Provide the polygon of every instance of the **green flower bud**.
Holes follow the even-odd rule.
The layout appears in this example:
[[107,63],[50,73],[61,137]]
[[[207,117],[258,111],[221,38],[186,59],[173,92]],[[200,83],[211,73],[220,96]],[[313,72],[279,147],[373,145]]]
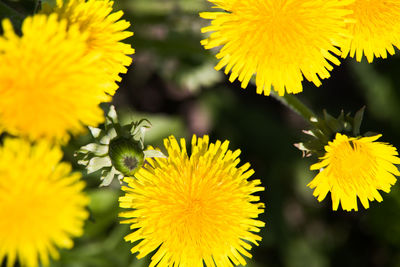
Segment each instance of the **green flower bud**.
[[88,173],[92,173],[101,170],[101,186],[109,186],[115,177],[122,183],[123,176],[135,177],[134,175],[143,165],[146,158],[167,158],[161,151],[150,149],[144,149],[144,136],[146,128],[150,128],[151,124],[147,119],[142,119],[138,121],[134,121],[127,125],[121,125],[116,112],[114,106],[111,106],[106,118],[104,129],[89,127],[89,129],[95,142],[83,146],[74,154],[78,160],[78,164],[85,166]]
[[143,165],[144,161],[144,155],[143,151],[140,146],[140,143],[132,138],[117,137],[110,141],[108,154],[114,167],[124,175],[127,176],[133,176],[138,169]]

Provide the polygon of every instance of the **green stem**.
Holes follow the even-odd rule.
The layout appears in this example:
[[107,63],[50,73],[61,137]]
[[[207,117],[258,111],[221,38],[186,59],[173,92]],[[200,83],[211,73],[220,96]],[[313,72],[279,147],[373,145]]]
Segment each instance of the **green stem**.
[[304,120],[313,125],[314,125],[318,118],[313,111],[302,102],[295,96],[291,94],[286,94],[283,96],[279,96],[276,92],[272,91],[270,95],[282,103],[290,109],[304,118]]
[[313,126],[319,129],[324,133],[328,133],[330,132],[323,121],[308,107],[301,101],[300,102],[299,98],[292,94],[286,94],[283,96],[278,95],[276,92],[272,91],[271,96],[273,97],[290,109],[301,116],[304,120],[312,126]]

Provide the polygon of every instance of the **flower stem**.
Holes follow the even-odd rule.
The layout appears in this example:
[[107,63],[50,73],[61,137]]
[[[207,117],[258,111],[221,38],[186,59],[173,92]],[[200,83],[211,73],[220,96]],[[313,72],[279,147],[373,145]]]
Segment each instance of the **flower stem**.
[[301,116],[306,122],[315,127],[326,133],[329,132],[329,131],[323,120],[322,120],[307,106],[302,102],[299,98],[292,94],[286,94],[282,96],[278,95],[276,92],[272,91],[271,96],[273,97],[290,109]]
[[279,101],[293,111],[300,115],[304,120],[313,125],[314,125],[314,121],[318,118],[317,117],[313,111],[302,102],[294,95],[290,94],[286,94],[282,96],[278,95],[276,92],[272,91],[270,95]]

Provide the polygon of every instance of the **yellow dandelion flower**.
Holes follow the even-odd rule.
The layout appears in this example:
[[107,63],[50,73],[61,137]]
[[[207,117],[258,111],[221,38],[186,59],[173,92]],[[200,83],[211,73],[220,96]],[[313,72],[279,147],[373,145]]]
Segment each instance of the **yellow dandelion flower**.
[[61,149],[53,147],[42,141],[34,145],[20,139],[13,139],[7,138],[0,150],[0,265],[6,257],[7,267],[12,267],[17,259],[23,267],[39,267],[39,260],[46,267],[49,263],[49,257],[58,259],[59,255],[57,248],[70,248],[74,245],[71,238],[82,235],[84,220],[89,216],[85,208],[88,203],[88,197],[82,192],[84,184],[80,179],[81,175],[77,173],[71,173],[71,165],[60,161],[63,155]]
[[126,241],[135,242],[141,240],[131,251],[141,258],[155,250],[150,266],[174,266],[203,267],[203,262],[208,266],[220,266],[245,265],[246,261],[242,256],[251,257],[249,251],[253,244],[257,245],[262,238],[252,232],[259,232],[264,223],[256,219],[263,211],[264,205],[259,202],[260,197],[252,195],[254,192],[263,191],[260,180],[247,180],[254,172],[247,163],[238,168],[240,150],[233,151],[228,150],[228,141],[209,144],[208,135],[201,138],[192,137],[192,153],[190,158],[187,153],[185,140],[181,139],[180,146],[175,138],[171,136],[163,142],[170,158],[161,158],[147,159],[148,163],[135,174],[135,178],[125,178],[124,181],[129,185],[122,187],[126,195],[120,198],[120,206],[131,210],[120,214],[121,217],[129,218],[122,222],[130,224],[134,232],[125,237]]
[[361,61],[361,60],[364,53],[369,63],[372,62],[374,57],[378,57],[387,58],[387,52],[392,56],[395,52],[394,46],[400,49],[400,2],[397,0],[382,0],[378,1],[364,0],[356,0],[349,8],[354,11],[353,16],[357,23],[347,25],[353,37],[353,38],[345,41],[341,46],[342,52],[343,52],[342,57],[346,58],[349,54],[351,58],[355,56],[357,61]]
[[318,201],[322,201],[330,190],[331,194],[333,210],[337,210],[340,202],[343,210],[350,211],[353,209],[357,212],[357,196],[365,209],[369,208],[369,201],[376,200],[381,203],[382,198],[378,190],[389,192],[392,185],[396,182],[396,178],[400,173],[394,164],[400,164],[400,160],[396,148],[387,143],[375,142],[382,135],[355,138],[337,133],[335,139],[326,146],[325,145],[326,154],[322,157],[320,162],[315,164],[310,167],[311,170],[320,170],[319,174],[307,185],[311,188],[315,188],[314,192],[314,196],[318,197]]
[[257,94],[270,95],[271,85],[281,96],[285,93],[298,93],[302,91],[303,76],[317,86],[322,85],[320,80],[330,77],[329,71],[333,68],[331,63],[339,66],[340,62],[335,55],[340,55],[339,49],[335,47],[347,37],[346,23],[345,18],[351,11],[346,8],[351,0],[261,0],[230,1],[226,0],[209,0],[217,7],[227,12],[204,12],[199,15],[204,18],[212,20],[211,25],[202,29],[202,32],[213,32],[209,37],[201,42],[206,49],[223,46],[217,56],[220,61],[216,67],[217,71],[225,67],[225,74],[231,72],[229,81],[233,82],[236,78],[240,81],[242,88],[246,88],[252,76],[256,74]]
[[87,55],[87,36],[80,33],[76,26],[67,28],[67,23],[63,20],[59,22],[55,14],[49,16],[43,15],[36,15],[25,19],[22,26],[22,37],[16,35],[9,20],[3,20],[3,27],[4,33],[0,38],[0,127],[13,134],[28,137],[33,140],[41,138],[64,141],[68,139],[68,132],[76,134],[85,130],[82,124],[95,126],[104,121],[103,113],[98,103],[111,101],[111,97],[104,92],[115,91],[115,85],[107,79],[98,70],[95,63],[100,58],[94,54]]
[[46,12],[56,12],[62,19],[66,19],[70,25],[76,24],[80,28],[81,32],[89,34],[88,43],[90,51],[102,54],[102,58],[98,61],[99,68],[104,70],[111,75],[114,80],[120,81],[119,73],[126,73],[127,68],[131,63],[133,59],[129,56],[135,52],[130,45],[122,42],[121,41],[133,35],[133,32],[125,31],[130,25],[129,21],[119,19],[123,16],[123,11],[120,11],[112,13],[114,1],[106,0],[57,0],[57,6],[52,10],[43,10]]

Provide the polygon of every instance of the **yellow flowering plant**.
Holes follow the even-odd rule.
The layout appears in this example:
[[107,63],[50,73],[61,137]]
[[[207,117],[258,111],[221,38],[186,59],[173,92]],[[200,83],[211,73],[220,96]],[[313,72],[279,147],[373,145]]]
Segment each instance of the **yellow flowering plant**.
[[84,183],[81,179],[81,174],[77,172],[72,172],[71,164],[61,161],[63,154],[60,148],[54,147],[44,140],[32,145],[28,141],[18,138],[6,138],[0,148],[0,262],[7,258],[7,267],[12,267],[17,260],[22,266],[31,267],[38,267],[40,262],[45,266],[49,266],[50,258],[59,258],[58,248],[73,248],[72,237],[82,236],[84,222],[88,217],[87,207],[89,199],[83,191]]
[[[89,52],[101,55],[97,62],[99,64],[97,67],[99,71],[104,70],[104,75],[109,75],[111,80],[122,81],[118,74],[127,72],[127,66],[131,65],[132,60],[131,55],[134,54],[134,49],[128,44],[121,41],[133,35],[133,32],[127,30],[130,26],[129,22],[120,18],[123,16],[123,11],[113,12],[114,1],[106,0],[102,1],[94,0],[58,0],[53,3],[44,3],[41,13],[58,15],[59,20],[66,20],[68,25],[77,25],[80,31],[88,35],[87,44]],[[111,89],[108,93],[112,95],[116,92]]]
[[357,197],[365,209],[369,209],[369,201],[377,200],[380,203],[383,199],[378,191],[378,189],[388,193],[397,180],[395,176],[400,176],[400,173],[394,164],[400,164],[397,149],[388,143],[376,141],[382,136],[381,134],[368,137],[349,137],[343,134],[337,133],[333,141],[329,142],[325,147],[326,154],[318,159],[321,161],[312,165],[309,169],[319,171],[315,178],[307,185],[314,190],[314,196],[318,197],[318,201],[322,201],[326,196],[328,192],[331,192],[332,204],[332,209],[337,210],[340,202],[343,209],[347,211],[358,210]]
[[383,135],[370,132],[361,135],[360,129],[364,113],[365,106],[357,112],[354,117],[347,115],[342,111],[337,119],[324,111],[324,118],[319,118],[299,102],[293,101],[293,98],[288,98],[288,103],[296,111],[304,115],[313,127],[309,130],[303,131],[307,136],[303,142],[294,145],[303,152],[303,156],[316,156],[320,160],[309,168],[320,172],[315,177],[307,186],[314,190],[313,196],[318,197],[318,201],[322,201],[330,191],[332,200],[332,209],[337,210],[340,202],[343,210],[349,211],[353,210],[358,211],[357,199],[359,199],[365,209],[369,209],[369,201],[376,200],[380,203],[383,199],[377,190],[388,193],[400,174],[395,164],[400,164],[397,149],[388,143],[376,141]]
[[353,12],[352,16],[356,21],[356,23],[348,24],[348,29],[352,37],[340,44],[342,52],[342,57],[355,57],[357,61],[361,61],[364,54],[367,60],[367,61],[371,63],[375,57],[378,58],[387,58],[387,54],[392,55],[395,53],[395,48],[400,48],[400,38],[398,37],[400,32],[400,3],[395,0],[372,1],[364,0],[356,0],[348,7]]
[[[26,137],[32,140],[46,139],[56,142],[67,142],[70,133],[74,135],[84,132],[84,125],[96,126],[104,120],[99,103],[111,101],[111,96],[105,92],[115,90],[117,86],[97,71],[96,63],[99,59],[98,55],[87,53],[87,34],[81,34],[76,26],[68,26],[65,20],[59,21],[57,14],[45,15],[39,14],[27,18],[23,21],[21,37],[16,33],[8,19],[2,20],[2,28],[4,33],[0,38],[0,93],[0,120],[1,128],[12,134]],[[40,33],[41,38],[36,37]]]
[[111,13],[113,2],[101,1],[57,1],[56,6],[46,5],[50,1],[36,2],[34,14],[26,17],[4,3],[0,3],[1,28],[0,43],[0,157],[1,161],[0,172],[0,264],[8,267],[17,266],[30,267],[49,266],[53,260],[60,259],[60,249],[70,249],[74,246],[73,238],[83,236],[84,221],[89,217],[88,207],[90,200],[84,189],[84,183],[79,172],[72,172],[71,163],[61,161],[64,156],[61,146],[66,144],[73,137],[85,132],[87,126],[95,127],[104,121],[103,112],[99,105],[103,102],[109,102],[118,87],[115,81],[120,81],[119,73],[125,73],[132,60],[130,56],[134,51],[129,45],[120,42],[134,33],[125,30],[131,25],[123,20],[119,20],[123,12]]
[[173,136],[163,140],[169,158],[148,159],[146,164],[137,173],[134,178],[128,177],[123,180],[128,184],[121,188],[126,194],[119,199],[121,207],[128,210],[120,213],[120,217],[124,218],[123,222],[131,225],[133,232],[126,236],[125,240],[132,243],[141,240],[131,249],[132,253],[138,252],[137,258],[141,258],[156,249],[149,266],[203,266],[203,262],[208,266],[227,266],[247,264],[243,256],[251,258],[249,251],[253,245],[257,245],[262,238],[257,234],[265,224],[256,218],[264,211],[264,204],[259,202],[261,197],[252,194],[264,190],[259,179],[248,180],[254,173],[247,162],[238,168],[240,150],[232,151],[228,149],[229,141],[210,143],[207,135],[199,138],[194,135],[191,142],[192,155],[188,155],[185,140],[181,139],[179,143]]
[[212,20],[211,25],[202,29],[203,32],[213,32],[208,38],[202,41],[202,45],[207,49],[222,46],[221,50],[216,56],[220,61],[216,67],[217,71],[225,66],[225,74],[231,72],[229,80],[232,82],[237,79],[241,82],[242,88],[246,88],[252,76],[256,74],[257,93],[269,95],[272,87],[280,96],[286,93],[298,93],[302,91],[302,82],[304,78],[312,82],[317,86],[321,85],[320,79],[328,78],[334,65],[341,64],[336,55],[340,55],[340,50],[335,46],[339,43],[344,42],[347,34],[346,26],[348,22],[346,18],[351,12],[347,7],[351,1],[324,0],[318,1],[313,0],[307,1],[302,0],[294,1],[265,1],[261,0],[229,1],[210,0],[217,8],[225,10],[225,12],[210,12],[200,13],[201,17]]
[[[361,131],[365,107],[352,114],[341,111],[336,118],[324,110],[320,117],[294,95],[322,85],[322,81],[338,74],[332,70],[342,64],[342,71],[357,64],[368,64],[395,54],[400,45],[400,2],[393,0],[187,0],[183,1],[99,0],[29,0],[0,2],[0,265],[8,267],[70,266],[97,267],[179,266],[183,267],[276,266],[325,266],[337,254],[337,246],[349,246],[346,238],[355,236],[344,225],[360,228],[367,237],[374,235],[368,216],[376,218],[379,233],[384,231],[392,243],[399,233],[395,212],[387,212],[400,198],[393,188],[399,175],[400,157],[395,146],[382,140],[392,139],[397,132],[383,131],[386,121],[375,127],[385,134]],[[297,119],[281,111],[279,117],[266,112],[265,98],[255,98],[257,93],[273,97],[300,115],[308,124],[301,141],[294,145],[307,157],[314,157],[306,180],[298,184],[310,191],[300,190],[285,177],[295,168],[286,145],[291,128],[278,127],[286,117],[289,125],[299,127]],[[390,118],[399,113],[400,98],[395,90],[384,92],[390,81],[372,93],[373,89],[363,95],[393,108]],[[323,220],[323,209],[309,208],[316,202],[309,189],[317,200],[331,199],[332,210],[359,211],[360,203],[369,215],[341,216],[326,209],[331,224]],[[231,84],[237,79],[243,89],[253,87],[256,95],[246,90],[240,93],[225,90],[218,71],[223,69]],[[338,87],[329,109],[337,107],[338,99],[354,107],[353,91],[341,95]],[[121,117],[124,105],[132,105],[146,114],[136,112],[126,123]],[[307,100],[321,101],[329,92],[329,83]],[[387,254],[396,260],[399,241],[393,253],[374,254],[373,265]],[[129,38],[133,36],[130,18],[135,18],[134,50]],[[330,265],[343,266],[350,262],[334,259]],[[393,59],[382,72],[394,71]],[[223,135],[232,141],[210,141]],[[378,266],[390,266],[392,262],[383,259]],[[127,72],[132,62],[136,63],[134,73]],[[184,137],[193,134],[189,146]],[[371,265],[368,259],[361,262],[361,266]],[[245,150],[233,149],[239,143]],[[247,94],[238,100],[236,94]],[[378,208],[384,216],[376,216]],[[201,90],[211,86],[215,90]]]

